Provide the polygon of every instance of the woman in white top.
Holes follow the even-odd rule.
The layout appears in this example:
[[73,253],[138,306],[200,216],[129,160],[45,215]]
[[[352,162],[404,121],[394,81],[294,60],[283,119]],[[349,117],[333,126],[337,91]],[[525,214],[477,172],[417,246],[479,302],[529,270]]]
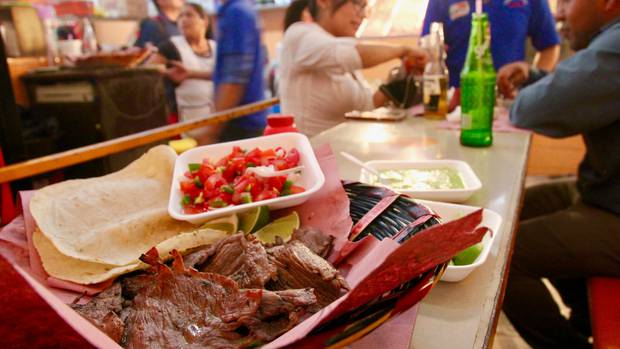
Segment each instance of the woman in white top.
[[[181,121],[185,121],[207,116],[214,111],[214,87],[212,79],[212,75],[215,65],[216,42],[207,38],[207,32],[210,28],[208,16],[200,5],[188,2],[184,7],[177,21],[182,35],[171,37],[169,41],[159,46],[159,54],[152,59],[150,63],[166,63],[169,67],[164,73],[176,86],[175,90],[177,110]],[[211,143],[217,139],[217,128],[206,127],[188,132],[188,135],[194,138],[201,144]]]
[[316,23],[294,23],[285,33],[281,52],[279,93],[283,113],[294,115],[299,129],[310,137],[343,121],[345,113],[352,110],[370,110],[383,105],[388,101],[381,91],[373,92],[368,86],[360,73],[361,69],[374,66],[396,58],[406,58],[420,68],[426,63],[427,55],[423,50],[402,46],[377,45],[358,42],[354,37],[366,14],[366,0],[309,0],[309,10]]

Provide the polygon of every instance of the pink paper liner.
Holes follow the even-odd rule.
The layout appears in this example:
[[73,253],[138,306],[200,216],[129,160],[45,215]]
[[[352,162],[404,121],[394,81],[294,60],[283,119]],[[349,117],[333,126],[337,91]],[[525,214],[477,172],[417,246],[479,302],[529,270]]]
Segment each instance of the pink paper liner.
[[[32,234],[35,228],[35,223],[28,208],[33,192],[20,193],[24,215],[13,223],[10,228],[0,231],[0,240],[4,240],[0,247],[0,254],[6,257],[31,285],[64,320],[91,343],[100,348],[120,348],[117,344],[65,304],[70,302],[78,295],[84,292],[97,293],[105,288],[102,284],[90,287],[52,278],[47,275],[42,267],[40,259],[32,243]],[[349,258],[342,267],[347,270],[346,279],[353,288],[366,277],[400,245],[391,239],[380,241],[371,236],[354,243],[347,240],[352,224],[348,208],[348,199],[339,179],[335,158],[328,145],[323,145],[316,150],[322,168],[326,175],[326,184],[322,191],[300,208],[302,222],[311,222],[313,226],[328,219],[315,220],[319,215],[316,207],[328,208],[334,218],[323,228],[336,238],[336,252],[332,255],[339,255],[344,249]],[[378,343],[387,348],[404,349],[409,347],[418,307],[414,307],[393,318],[354,344],[354,348],[376,348]],[[271,343],[267,344],[264,348],[279,348],[287,344],[293,343],[304,337],[331,313],[347,297],[342,297],[334,302]],[[29,254],[29,264],[24,263],[25,254]],[[342,203],[342,194],[346,199],[346,208]],[[325,204],[331,197],[332,207]],[[393,335],[402,332],[406,335]],[[21,256],[21,263],[16,263]]]

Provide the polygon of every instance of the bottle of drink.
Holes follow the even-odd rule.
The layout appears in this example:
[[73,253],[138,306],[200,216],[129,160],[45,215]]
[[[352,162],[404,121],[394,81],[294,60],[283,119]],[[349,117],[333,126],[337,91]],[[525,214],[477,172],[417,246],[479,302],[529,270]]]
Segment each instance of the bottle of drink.
[[492,145],[492,126],[495,101],[496,75],[490,51],[489,23],[487,14],[483,13],[472,14],[472,22],[470,40],[465,64],[461,74],[461,128],[460,141],[462,145],[476,147],[486,147]]
[[448,109],[447,91],[448,87],[448,70],[445,64],[445,57],[443,27],[442,23],[434,22],[431,26],[431,31],[424,45],[428,50],[430,54],[429,62],[426,64],[423,76],[423,95],[424,113],[425,117],[432,119],[445,119]]

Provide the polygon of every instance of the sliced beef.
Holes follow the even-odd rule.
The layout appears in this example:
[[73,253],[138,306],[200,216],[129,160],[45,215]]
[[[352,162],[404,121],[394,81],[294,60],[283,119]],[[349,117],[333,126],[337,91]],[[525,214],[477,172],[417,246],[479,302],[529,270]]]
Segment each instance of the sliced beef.
[[198,269],[207,262],[207,261],[215,252],[215,246],[211,245],[207,245],[199,248],[194,252],[190,253],[183,257],[185,267],[190,267]]
[[248,319],[255,319],[262,299],[262,290],[240,290],[236,282],[227,277],[209,273],[201,273],[191,269],[185,270],[180,254],[176,253],[172,269],[157,262],[157,252],[147,254],[143,260],[150,264],[157,263],[154,267],[156,271],[154,282],[140,289],[132,302],[132,310],[127,316],[123,342],[125,348],[192,348],[196,347],[217,348],[245,348],[254,344],[257,337],[247,333]]
[[123,299],[121,295],[121,287],[120,283],[116,282],[111,287],[94,297],[87,304],[72,304],[71,307],[82,316],[92,323],[115,341],[120,343],[124,328],[124,324],[119,315],[122,309]]
[[346,282],[335,268],[325,260],[313,252],[301,242],[297,241],[292,241],[287,244],[273,247],[268,250],[270,258],[277,268],[277,276],[270,286],[275,289],[279,290],[309,288],[313,288],[317,299],[318,308],[312,310],[317,310],[329,304],[341,296],[342,290],[349,288]]
[[[259,241],[247,238],[242,234],[235,234],[221,241],[213,247],[212,255],[207,259],[205,264],[201,268],[199,265],[199,271],[214,273],[227,276],[237,282],[241,288],[264,288],[265,284],[276,275],[276,268],[269,260],[268,256],[264,248]],[[207,254],[212,252],[208,251]]]
[[134,275],[124,277],[121,279],[122,291],[123,298],[127,300],[133,300],[140,290],[144,287],[152,283],[155,275],[148,273],[141,272]]
[[326,260],[331,252],[333,245],[334,237],[330,235],[326,235],[318,229],[311,227],[302,227],[295,230],[292,236],[292,240],[300,241],[305,245],[312,251]]
[[254,335],[259,339],[265,342],[271,341],[292,328],[300,322],[300,318],[307,313],[309,308],[315,307],[317,301],[312,289],[295,289],[297,290],[273,291],[263,290],[260,306],[256,317],[259,321],[254,322],[248,326]]

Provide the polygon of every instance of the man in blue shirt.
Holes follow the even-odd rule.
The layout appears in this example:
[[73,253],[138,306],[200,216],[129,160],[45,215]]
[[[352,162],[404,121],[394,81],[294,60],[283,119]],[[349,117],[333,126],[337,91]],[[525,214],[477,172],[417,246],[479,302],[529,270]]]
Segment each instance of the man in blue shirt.
[[[522,84],[532,84],[520,91],[511,110],[510,119],[516,126],[529,129],[547,136],[560,138],[581,134],[586,146],[586,154],[579,167],[577,181],[566,181],[529,188],[526,192],[504,302],[504,311],[527,342],[534,348],[592,348],[587,339],[590,334],[587,304],[586,278],[598,275],[620,277],[620,0],[558,0],[557,20],[563,24],[561,32],[569,41],[576,54],[560,63],[551,75],[531,68],[526,62],[511,63],[498,71],[498,86],[501,93],[511,97]],[[554,284],[571,311],[569,321],[563,317],[541,278],[546,278]]]
[[[259,101],[264,99],[264,84],[263,75],[264,57],[261,43],[259,23],[253,3],[249,0],[222,0],[223,3],[218,10],[217,19],[217,41],[216,66],[213,78],[215,86],[215,109],[219,111]],[[221,133],[220,141],[227,141],[257,136],[261,135],[266,123],[266,110],[257,113],[236,119],[227,123]]]
[[158,11],[158,15],[153,18],[147,18],[140,22],[139,36],[134,46],[143,47],[148,43],[157,46],[164,43],[172,36],[181,35],[178,27],[176,21],[184,5],[185,1],[183,0],[153,0],[154,3]]
[[[483,0],[483,11],[487,13],[489,17],[491,32],[491,52],[496,70],[508,63],[525,60],[526,39],[530,37],[533,45],[538,51],[537,68],[549,71],[553,69],[559,57],[559,39],[555,27],[555,23],[548,4],[547,0]],[[471,15],[475,10],[475,0],[429,0],[422,31],[422,35],[428,35],[432,22],[443,22],[447,57],[446,64],[449,70],[450,86],[460,87],[460,74],[464,64],[468,47],[471,28]],[[459,102],[458,93],[455,102]]]

